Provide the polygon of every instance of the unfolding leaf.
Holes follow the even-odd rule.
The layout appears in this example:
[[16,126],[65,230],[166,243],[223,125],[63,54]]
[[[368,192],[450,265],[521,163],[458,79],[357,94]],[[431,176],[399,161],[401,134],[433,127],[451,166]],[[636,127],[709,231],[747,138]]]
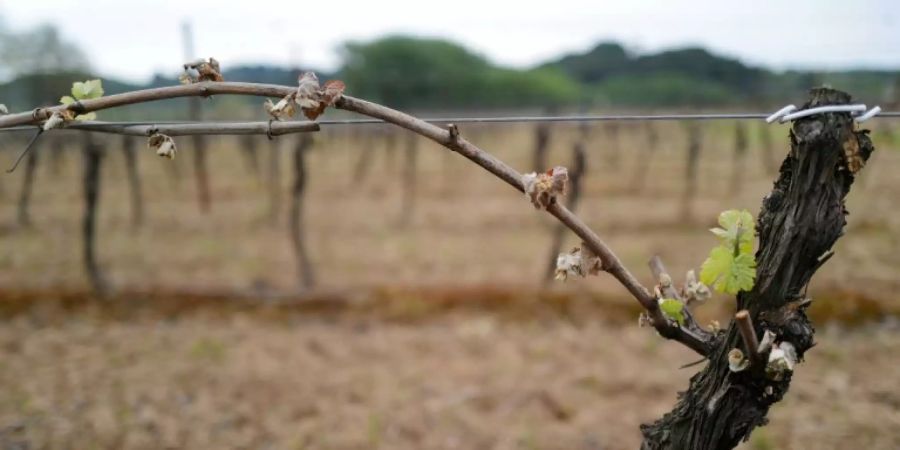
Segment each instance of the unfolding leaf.
[[95,112],[90,112],[88,113],[76,116],[74,120],[81,121],[91,121],[96,119],[97,115]]
[[664,315],[675,321],[680,325],[684,325],[684,304],[678,300],[672,299],[660,299],[658,300],[660,308]]
[[731,294],[735,294],[740,291],[748,291],[753,288],[756,272],[756,263],[752,254],[743,253],[735,256],[732,250],[724,246],[717,246],[711,250],[709,256],[701,267],[700,281],[720,292]]
[[[102,85],[102,81],[97,79],[80,82],[74,82],[71,91],[72,96],[64,96],[59,99],[62,105],[70,105],[78,102],[82,100],[87,100],[101,97],[104,93]],[[96,113],[92,112],[83,114],[73,117],[73,112],[67,110],[64,113],[64,119],[71,120],[87,121],[96,119]]]
[[746,210],[729,210],[721,213],[718,218],[718,222],[721,228],[714,228],[710,230],[720,239],[723,246],[729,247],[733,248],[737,241],[740,253],[751,253],[755,234],[755,223],[751,214]]
[[92,99],[101,97],[104,93],[101,80],[97,79],[92,80],[88,80],[84,82],[75,82],[72,87],[71,92],[74,99],[81,100]]

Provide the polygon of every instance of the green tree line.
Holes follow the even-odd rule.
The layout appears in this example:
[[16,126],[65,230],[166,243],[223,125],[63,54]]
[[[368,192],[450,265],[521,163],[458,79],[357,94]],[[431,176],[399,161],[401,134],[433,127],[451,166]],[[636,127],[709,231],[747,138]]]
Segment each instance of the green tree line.
[[[461,45],[447,40],[394,35],[364,42],[346,42],[340,50],[341,65],[337,73],[319,73],[321,78],[334,76],[346,81],[349,93],[400,108],[413,109],[463,109],[593,107],[617,106],[636,107],[711,107],[741,104],[766,105],[782,104],[800,96],[810,87],[825,84],[855,93],[864,101],[886,103],[896,100],[898,71],[778,72],[748,65],[736,59],[715,54],[701,48],[683,48],[639,55],[616,42],[603,42],[584,52],[565,55],[532,68],[519,69],[500,66]],[[16,109],[51,102],[67,91],[71,81],[97,75],[103,79],[108,94],[132,89],[174,84],[177,65],[172,74],[158,75],[145,85],[128,84],[91,72],[88,59],[75,46],[62,40],[52,27],[45,26],[23,33],[10,33],[0,29],[0,60],[10,81],[0,85],[0,102]],[[225,79],[293,85],[300,70],[263,65],[230,67],[225,63]],[[174,102],[165,106],[176,116],[182,109]]]

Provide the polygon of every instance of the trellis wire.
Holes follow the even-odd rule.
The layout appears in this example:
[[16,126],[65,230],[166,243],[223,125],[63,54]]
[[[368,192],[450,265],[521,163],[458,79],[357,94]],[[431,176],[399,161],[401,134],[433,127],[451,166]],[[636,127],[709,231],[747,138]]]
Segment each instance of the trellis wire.
[[[570,122],[638,121],[704,121],[727,120],[765,120],[773,115],[769,113],[698,113],[696,114],[652,114],[648,115],[634,114],[586,115],[548,116],[510,116],[488,117],[451,117],[423,118],[422,120],[429,123],[451,124],[470,123],[479,124],[502,123]],[[212,125],[225,122],[207,121],[203,122],[193,121],[112,121],[108,122],[93,122],[106,128],[117,127],[164,125],[182,125],[203,124]],[[320,125],[356,125],[381,124],[386,123],[379,119],[327,119],[315,121]],[[872,118],[900,118],[900,111],[882,111]],[[7,128],[0,128],[0,132],[13,131],[34,130],[36,126],[19,126]],[[250,124],[264,124],[267,122],[246,122]],[[86,127],[79,130],[88,131]],[[68,129],[79,129],[72,127]]]

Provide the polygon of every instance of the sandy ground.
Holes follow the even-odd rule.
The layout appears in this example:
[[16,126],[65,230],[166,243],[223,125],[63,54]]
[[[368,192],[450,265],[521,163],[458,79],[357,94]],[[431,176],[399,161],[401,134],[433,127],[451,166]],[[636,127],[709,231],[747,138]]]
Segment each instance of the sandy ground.
[[[26,316],[0,324],[0,345],[5,355],[0,366],[0,448],[117,448],[514,449],[605,449],[638,448],[638,426],[667,412],[694,369],[677,369],[696,356],[674,344],[662,342],[650,330],[591,321],[580,325],[555,316],[511,321],[488,314],[451,314],[410,323],[348,318],[329,320],[298,316],[275,322],[244,315],[214,319],[201,314],[174,320],[101,321],[90,315],[77,315],[58,325],[44,326]],[[900,352],[900,327],[881,325],[844,332],[834,326],[819,333],[819,344],[798,371],[787,400],[773,408],[770,425],[755,432],[746,449],[896,449],[900,444],[900,397],[896,357]]]

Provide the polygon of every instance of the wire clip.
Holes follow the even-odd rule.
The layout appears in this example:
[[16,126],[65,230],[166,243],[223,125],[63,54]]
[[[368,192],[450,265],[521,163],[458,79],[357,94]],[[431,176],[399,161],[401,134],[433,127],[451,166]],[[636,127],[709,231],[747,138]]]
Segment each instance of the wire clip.
[[870,119],[881,112],[881,108],[876,106],[867,111],[867,107],[865,104],[845,105],[833,105],[821,106],[798,111],[796,106],[792,104],[784,107],[769,116],[764,120],[768,123],[772,123],[776,121],[783,123],[804,117],[823,113],[840,112],[848,112],[855,118],[857,122],[863,122]]

